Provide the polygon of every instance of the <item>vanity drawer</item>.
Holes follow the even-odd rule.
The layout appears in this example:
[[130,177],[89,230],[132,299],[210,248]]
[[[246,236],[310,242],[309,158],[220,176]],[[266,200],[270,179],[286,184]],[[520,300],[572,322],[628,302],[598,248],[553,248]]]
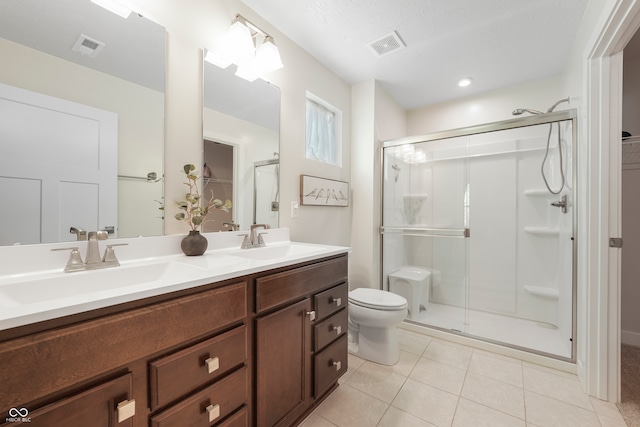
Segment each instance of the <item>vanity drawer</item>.
[[151,409],[154,410],[188,393],[192,390],[213,380],[220,377],[233,368],[245,362],[247,358],[247,335],[246,326],[243,325],[232,330],[150,363],[150,377]]
[[256,312],[259,313],[287,302],[292,301],[331,286],[347,281],[347,257],[343,256],[314,264],[262,277],[256,279]]
[[348,305],[348,286],[346,282],[340,285],[319,293],[314,296],[314,305],[316,313],[318,319],[321,319],[335,312]]
[[325,349],[317,354],[315,358],[315,383],[314,390],[316,399],[320,396],[342,375],[347,371],[347,360],[348,354],[347,347],[348,343],[347,334],[343,334],[340,338],[330,345]]
[[240,410],[218,425],[217,427],[249,427],[249,416],[247,407],[245,406]]
[[315,345],[314,347],[316,351],[320,350],[333,341],[338,337],[347,332],[348,324],[348,317],[347,310],[343,309],[322,322],[318,323],[314,326]]
[[151,418],[151,427],[158,427],[209,426],[217,420],[221,419],[238,409],[248,401],[248,388],[247,368],[244,367],[222,379],[211,386],[180,402]]

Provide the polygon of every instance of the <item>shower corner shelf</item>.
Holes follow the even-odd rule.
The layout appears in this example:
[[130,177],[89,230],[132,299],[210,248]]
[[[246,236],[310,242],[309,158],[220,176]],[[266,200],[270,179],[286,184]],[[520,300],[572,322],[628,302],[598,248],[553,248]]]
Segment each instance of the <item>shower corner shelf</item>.
[[530,197],[556,197],[556,195],[551,194],[548,190],[544,189],[526,189],[528,190],[524,190],[524,195]]
[[525,226],[524,229],[525,232],[533,235],[544,236],[548,236],[552,237],[555,236],[559,236],[560,232],[558,229],[557,229],[546,227]]
[[555,288],[536,286],[530,286],[524,285],[524,290],[533,295],[551,299],[559,299],[559,291]]

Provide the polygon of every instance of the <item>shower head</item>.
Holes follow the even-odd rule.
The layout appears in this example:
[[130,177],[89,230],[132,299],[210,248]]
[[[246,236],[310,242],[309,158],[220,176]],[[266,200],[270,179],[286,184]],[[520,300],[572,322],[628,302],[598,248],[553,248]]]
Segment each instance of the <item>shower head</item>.
[[565,102],[569,103],[570,102],[570,98],[568,97],[558,101],[550,107],[547,111],[547,113],[553,112],[556,107],[561,103]]
[[402,169],[396,164],[392,165],[391,167],[398,172]]
[[537,115],[539,114],[543,114],[541,111],[529,109],[515,109],[514,111],[513,109],[512,115],[520,115],[526,112]]

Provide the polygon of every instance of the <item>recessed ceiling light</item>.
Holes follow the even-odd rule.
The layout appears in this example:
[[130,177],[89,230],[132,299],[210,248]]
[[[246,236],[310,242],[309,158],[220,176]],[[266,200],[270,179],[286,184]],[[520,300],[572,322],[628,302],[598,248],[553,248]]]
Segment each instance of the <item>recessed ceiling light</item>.
[[469,86],[472,82],[472,79],[470,78],[463,78],[458,81],[458,86],[461,87],[465,87]]

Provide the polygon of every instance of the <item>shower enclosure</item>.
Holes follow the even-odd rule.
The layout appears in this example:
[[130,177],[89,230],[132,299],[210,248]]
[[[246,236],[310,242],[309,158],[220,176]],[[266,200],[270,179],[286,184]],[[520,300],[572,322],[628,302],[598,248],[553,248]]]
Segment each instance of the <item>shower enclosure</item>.
[[[382,289],[389,289],[389,275],[406,266],[416,267],[428,277],[418,284],[429,298],[422,309],[408,315],[407,321],[565,360],[574,360],[575,350],[575,184],[573,163],[575,134],[575,112],[570,110],[527,117],[424,136],[385,142],[382,148]],[[402,293],[409,298],[418,297],[419,291],[408,287]]]

